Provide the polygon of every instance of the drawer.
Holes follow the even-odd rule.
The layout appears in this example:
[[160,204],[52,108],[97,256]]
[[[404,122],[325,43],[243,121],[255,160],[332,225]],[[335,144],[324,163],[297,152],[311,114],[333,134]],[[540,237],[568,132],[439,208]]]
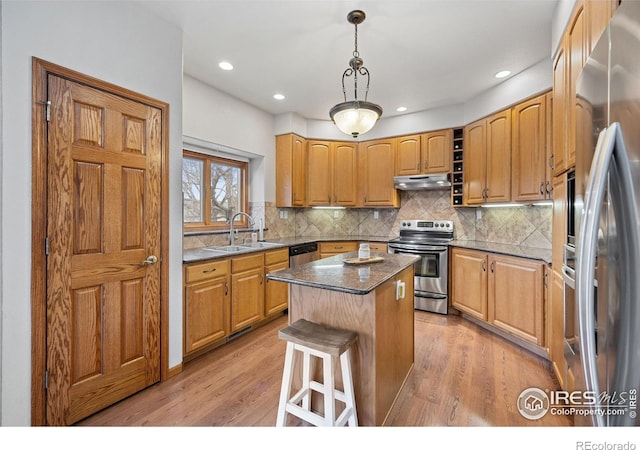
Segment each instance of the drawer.
[[264,257],[264,264],[269,265],[284,262],[288,262],[289,258],[289,251],[287,247],[283,249],[274,250],[265,252]]
[[257,268],[263,267],[264,263],[264,251],[259,253],[253,254],[241,257],[236,257],[232,258],[231,263],[232,273],[236,273]]
[[319,253],[338,253],[354,251],[358,250],[358,243],[353,241],[338,241],[334,242],[319,242]]
[[185,269],[185,283],[191,283],[215,278],[221,276],[227,275],[229,272],[229,261],[226,259],[222,260],[218,260],[195,264],[187,265]]
[[388,249],[387,245],[386,243],[376,242],[368,242],[370,250],[370,252],[383,253],[387,253]]

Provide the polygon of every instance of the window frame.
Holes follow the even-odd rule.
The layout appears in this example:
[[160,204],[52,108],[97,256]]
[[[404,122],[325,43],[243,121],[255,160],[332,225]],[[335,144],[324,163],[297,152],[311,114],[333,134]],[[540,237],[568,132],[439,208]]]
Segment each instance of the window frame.
[[[203,213],[203,222],[185,222],[183,213],[183,228],[185,232],[198,231],[214,231],[229,230],[231,225],[227,222],[211,222],[211,163],[218,163],[239,168],[241,173],[241,179],[239,183],[241,211],[249,214],[248,188],[249,168],[249,162],[217,156],[185,149],[183,149],[183,157],[199,160],[203,162],[203,191],[202,195]],[[234,223],[234,228],[248,228],[249,224],[248,219],[243,214]]]

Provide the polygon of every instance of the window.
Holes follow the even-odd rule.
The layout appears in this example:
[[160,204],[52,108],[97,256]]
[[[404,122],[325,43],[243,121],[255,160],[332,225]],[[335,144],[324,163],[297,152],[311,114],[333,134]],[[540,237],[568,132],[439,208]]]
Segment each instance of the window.
[[[183,197],[183,221],[186,230],[197,231],[224,229],[229,229],[228,220],[238,212],[248,212],[247,180],[248,164],[249,163],[187,151],[183,151],[182,183]],[[246,216],[239,216],[234,224],[241,226],[248,226]]]

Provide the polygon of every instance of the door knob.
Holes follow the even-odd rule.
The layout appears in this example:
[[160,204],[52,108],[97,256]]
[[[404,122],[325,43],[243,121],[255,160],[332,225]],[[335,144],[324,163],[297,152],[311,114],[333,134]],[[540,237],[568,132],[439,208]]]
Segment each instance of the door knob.
[[138,265],[142,266],[146,266],[155,264],[158,260],[158,258],[154,255],[150,255],[143,261]]

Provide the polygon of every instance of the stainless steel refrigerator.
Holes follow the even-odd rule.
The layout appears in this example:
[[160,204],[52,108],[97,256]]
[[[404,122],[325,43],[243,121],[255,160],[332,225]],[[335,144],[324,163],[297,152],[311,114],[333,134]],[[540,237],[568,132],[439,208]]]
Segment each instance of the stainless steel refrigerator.
[[585,413],[575,415],[576,425],[616,426],[623,425],[640,425],[636,396],[640,387],[640,101],[640,1],[625,0],[621,4],[585,65],[577,83],[576,120],[575,223],[576,227],[576,303],[577,309],[575,329],[577,340],[576,353],[568,362],[576,380],[575,390],[583,393],[577,403]]

